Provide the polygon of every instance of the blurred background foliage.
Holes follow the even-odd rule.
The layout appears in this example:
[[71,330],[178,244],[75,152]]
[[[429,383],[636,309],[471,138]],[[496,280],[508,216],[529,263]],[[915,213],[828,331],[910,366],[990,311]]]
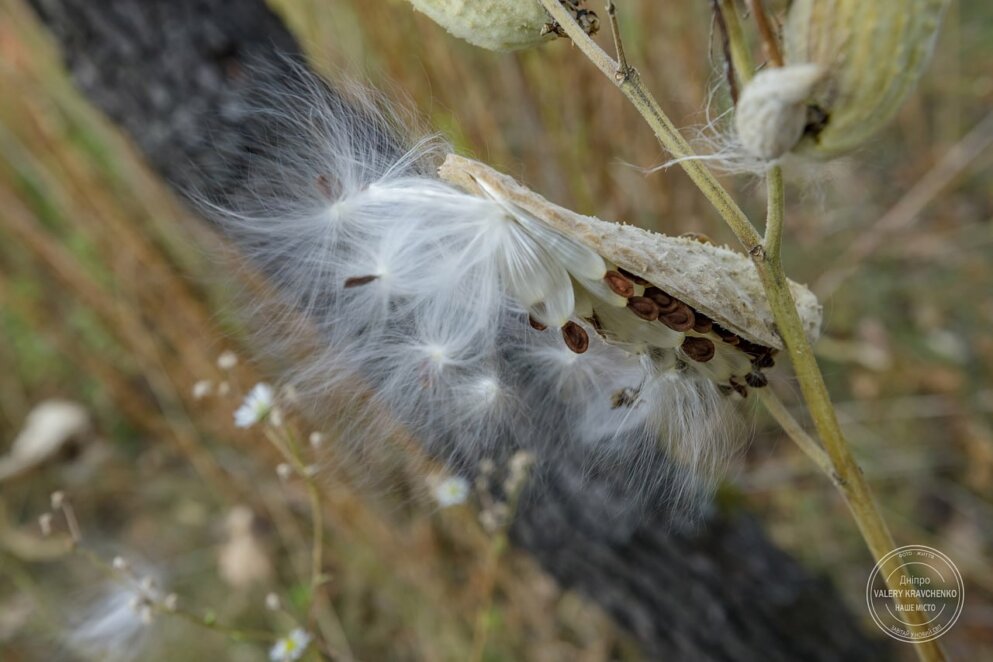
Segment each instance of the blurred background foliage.
[[[161,565],[172,590],[226,621],[281,628],[280,615],[265,611],[263,596],[272,589],[302,603],[307,589],[306,497],[301,488],[276,478],[276,454],[260,433],[235,430],[230,416],[246,390],[262,377],[247,355],[231,295],[246,285],[219,271],[213,258],[222,243],[155,179],[125,139],[74,91],[49,40],[20,0],[0,0],[0,454],[7,452],[33,407],[53,397],[82,403],[94,422],[64,453],[0,483],[0,660],[52,659],[63,619],[77,607],[93,574],[36,527],[54,489],[68,490],[89,543],[111,555],[121,550]],[[824,296],[826,328],[818,351],[847,431],[899,542],[931,545],[950,555],[965,575],[967,602],[959,623],[943,640],[961,660],[993,657],[993,149],[993,5],[985,0],[953,1],[932,67],[893,125],[862,152],[827,167],[799,167],[790,173],[786,255],[787,272]],[[671,233],[695,231],[724,243],[733,239],[679,169],[645,173],[668,158],[626,101],[565,40],[521,54],[489,54],[452,39],[400,0],[271,0],[321,72],[365,79],[411,106],[462,150],[505,170],[561,205]],[[493,544],[466,507],[443,510],[394,498],[371,498],[343,477],[326,485],[330,597],[342,630],[337,646],[361,659],[468,659],[479,614],[489,620],[486,660],[596,660],[635,657],[633,649],[596,608],[559,590],[523,556],[508,552],[496,569],[487,561]],[[779,544],[833,579],[863,618],[868,555],[834,489],[755,407],[755,440],[724,492],[760,514]],[[707,4],[624,0],[618,3],[628,56],[678,124],[691,131],[722,109],[720,59]],[[265,650],[168,622],[169,659],[262,659]],[[241,535],[259,550],[265,561],[245,578],[224,568],[224,549]],[[750,214],[762,217],[762,187],[748,177],[725,178]],[[217,355],[229,348],[244,358],[229,372],[216,366]],[[230,512],[242,504],[256,516],[239,534]],[[796,389],[781,368],[773,385],[788,398]],[[192,386],[210,379],[216,393],[197,399]]]

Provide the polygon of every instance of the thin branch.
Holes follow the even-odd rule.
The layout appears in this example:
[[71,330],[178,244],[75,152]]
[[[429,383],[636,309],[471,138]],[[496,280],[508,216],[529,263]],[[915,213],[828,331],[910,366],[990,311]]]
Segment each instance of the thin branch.
[[822,447],[814,438],[810,436],[793,416],[775,393],[771,387],[758,389],[759,398],[770,414],[787,434],[825,475],[829,476],[836,485],[839,481],[830,459]]
[[628,76],[629,68],[625,55],[619,28],[615,4],[612,0],[608,0],[606,4],[606,9],[610,24],[617,57],[618,67],[614,77],[621,81]]
[[738,98],[738,86],[735,74],[736,67],[734,63],[734,57],[732,53],[728,27],[724,17],[723,11],[719,0],[711,0],[712,9],[716,25],[720,34],[722,54],[724,62],[724,73],[733,105],[737,106]]
[[751,79],[755,68],[754,61],[743,31],[735,0],[719,0],[721,12],[726,29],[733,63],[738,79],[743,87]]
[[747,0],[749,8],[753,16],[763,44],[763,50],[769,63],[777,67],[782,67],[784,62],[777,38],[766,13],[764,7],[762,0]]
[[782,170],[779,166],[772,166],[767,173],[767,214],[764,243],[767,260],[780,261],[784,221],[785,203],[785,193]]

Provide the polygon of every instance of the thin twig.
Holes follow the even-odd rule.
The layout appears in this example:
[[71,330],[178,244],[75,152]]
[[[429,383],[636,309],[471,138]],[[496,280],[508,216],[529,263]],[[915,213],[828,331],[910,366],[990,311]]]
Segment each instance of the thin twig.
[[782,170],[779,166],[772,166],[767,173],[767,214],[764,243],[766,258],[771,261],[779,261],[781,257],[781,247],[782,243],[785,194]]
[[752,77],[754,70],[754,61],[743,31],[735,0],[719,0],[721,13],[727,33],[733,66],[741,85],[747,84]]
[[762,389],[758,389],[759,398],[767,410],[787,434],[814,463],[823,473],[832,478],[832,482],[837,484],[838,480],[830,460],[823,448],[814,438],[810,436],[793,416],[775,393],[770,386]]
[[762,0],[747,0],[748,5],[754,19],[762,41],[764,54],[771,65],[778,67],[782,67],[784,62],[778,41],[764,8]]
[[628,75],[630,70],[625,55],[619,28],[615,4],[612,0],[608,0],[606,4],[606,9],[610,24],[617,58],[618,67],[614,77],[619,80],[624,80]]
[[738,98],[738,86],[735,74],[736,68],[734,62],[734,57],[731,50],[731,45],[728,27],[724,17],[723,11],[719,0],[711,0],[712,10],[714,17],[720,36],[725,78],[733,105],[737,106]]

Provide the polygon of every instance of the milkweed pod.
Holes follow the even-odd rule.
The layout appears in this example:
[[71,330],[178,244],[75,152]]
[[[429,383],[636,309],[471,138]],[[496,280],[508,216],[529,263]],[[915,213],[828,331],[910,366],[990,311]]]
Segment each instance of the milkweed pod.
[[[440,169],[442,178],[472,193],[493,197],[509,208],[518,209],[553,232],[600,255],[609,268],[599,289],[584,281],[586,289],[577,298],[595,298],[592,327],[608,341],[630,348],[647,347],[650,354],[674,346],[696,363],[709,364],[717,345],[724,365],[717,383],[733,387],[754,372],[753,381],[761,377],[761,369],[771,366],[771,354],[784,347],[754,265],[747,256],[726,248],[683,237],[672,237],[635,227],[584,216],[553,204],[510,178],[483,164],[450,154]],[[815,341],[820,332],[821,308],[814,294],[801,284],[789,283],[808,337]],[[619,299],[620,305],[611,302],[611,297]]]
[[[557,34],[554,23],[538,0],[409,0],[416,9],[425,14],[453,35],[479,47],[497,51],[514,50],[532,47],[554,38]],[[597,19],[593,12],[581,8],[582,0],[568,0],[564,2],[584,28],[591,33],[596,31]]]
[[817,64],[826,72],[807,100],[809,110],[805,131],[793,151],[823,158],[830,158],[859,147],[890,121],[924,72],[932,53],[941,18],[949,0],[793,0],[784,27],[786,65]]

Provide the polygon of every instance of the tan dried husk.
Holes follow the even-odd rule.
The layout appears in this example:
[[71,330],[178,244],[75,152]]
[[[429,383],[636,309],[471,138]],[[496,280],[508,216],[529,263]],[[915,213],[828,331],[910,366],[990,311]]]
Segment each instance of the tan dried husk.
[[942,15],[950,0],[793,0],[784,28],[786,64],[814,63],[825,68],[826,74],[807,102],[826,113],[827,123],[818,130],[810,131],[796,146],[794,151],[827,158],[849,151],[861,145],[891,120],[926,68],[935,42]]
[[[691,238],[671,237],[629,225],[605,221],[576,213],[551,203],[511,178],[479,162],[450,154],[440,169],[441,178],[474,194],[483,194],[475,181],[483,181],[507,201],[522,208],[560,232],[587,245],[609,261],[645,279],[703,313],[722,326],[752,342],[776,349],[784,348],[776,327],[753,262],[746,256],[727,248],[704,243]],[[820,336],[821,307],[813,293],[803,285],[791,281],[790,285],[808,338],[813,342]]]

